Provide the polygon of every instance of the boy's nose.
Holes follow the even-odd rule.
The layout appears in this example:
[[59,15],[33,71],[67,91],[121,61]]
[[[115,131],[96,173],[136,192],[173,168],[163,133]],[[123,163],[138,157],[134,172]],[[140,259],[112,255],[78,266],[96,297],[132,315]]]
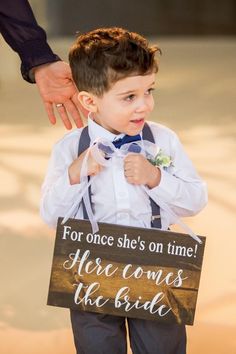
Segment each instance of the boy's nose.
[[144,99],[141,100],[140,99],[138,103],[137,101],[137,105],[135,111],[135,112],[139,113],[140,112],[145,112],[150,110],[150,104],[148,104],[148,102]]

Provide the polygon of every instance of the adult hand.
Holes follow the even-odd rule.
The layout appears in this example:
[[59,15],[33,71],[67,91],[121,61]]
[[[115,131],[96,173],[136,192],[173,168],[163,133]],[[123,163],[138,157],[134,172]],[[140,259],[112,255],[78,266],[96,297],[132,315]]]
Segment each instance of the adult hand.
[[[56,117],[54,111],[55,106],[66,128],[71,129],[72,128],[71,119],[73,119],[77,127],[81,127],[83,125],[80,111],[85,115],[88,113],[80,104],[77,98],[78,92],[72,78],[71,70],[68,64],[62,61],[58,61],[51,63],[45,64],[34,68],[35,80],[46,109],[49,119],[52,124],[56,124]],[[58,104],[62,105],[57,106]]]

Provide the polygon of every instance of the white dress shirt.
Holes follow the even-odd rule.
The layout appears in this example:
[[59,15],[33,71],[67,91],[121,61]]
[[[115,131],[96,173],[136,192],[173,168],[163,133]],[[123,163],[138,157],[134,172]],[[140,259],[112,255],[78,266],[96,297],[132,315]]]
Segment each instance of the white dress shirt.
[[[199,177],[184,150],[176,134],[167,127],[153,122],[149,122],[156,144],[162,149],[164,153],[172,158],[173,166],[166,169],[161,169],[161,180],[159,185],[150,190],[151,195],[167,204],[178,217],[194,215],[204,207],[207,201],[206,185]],[[140,188],[127,182],[124,175],[123,160],[120,156],[113,156],[109,166],[104,168],[98,175],[94,177],[91,185],[92,197],[92,207],[96,221],[140,227],[151,227],[151,209],[149,196]],[[43,219],[50,226],[55,227],[59,216],[63,218],[74,202],[79,203],[74,218],[83,219],[83,211],[78,196],[81,189],[81,184],[70,185],[68,173],[68,167],[78,156],[78,145],[82,128],[67,134],[54,145],[47,172],[42,188],[42,194],[40,211]],[[125,134],[115,135],[94,122],[88,118],[88,126],[91,145],[96,138],[102,138],[112,142]],[[161,208],[162,229],[167,229],[173,222],[173,217]]]

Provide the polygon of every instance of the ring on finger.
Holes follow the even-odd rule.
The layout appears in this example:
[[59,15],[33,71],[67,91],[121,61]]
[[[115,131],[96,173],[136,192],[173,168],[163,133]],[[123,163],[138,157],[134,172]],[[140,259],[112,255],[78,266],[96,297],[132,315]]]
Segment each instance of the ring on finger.
[[56,106],[57,108],[62,107],[63,107],[63,104],[61,103],[57,103]]

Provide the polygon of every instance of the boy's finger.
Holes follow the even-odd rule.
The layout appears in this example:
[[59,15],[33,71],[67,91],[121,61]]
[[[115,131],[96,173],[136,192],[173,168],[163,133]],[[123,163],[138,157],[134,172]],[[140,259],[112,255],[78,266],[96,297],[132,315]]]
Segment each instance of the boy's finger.
[[131,177],[126,177],[127,182],[131,184],[138,184],[136,185],[140,184],[140,183],[137,177],[133,176],[129,176]]
[[126,156],[124,160],[125,162],[129,162],[133,160],[134,155],[135,154],[131,153],[127,155]]
[[130,168],[131,168],[132,164],[133,166],[133,161],[132,160],[130,161],[131,160],[126,161],[125,159],[124,163],[124,167],[125,169]]
[[95,161],[93,161],[92,166],[93,175],[95,175],[99,173],[101,171],[102,167],[102,166]]

